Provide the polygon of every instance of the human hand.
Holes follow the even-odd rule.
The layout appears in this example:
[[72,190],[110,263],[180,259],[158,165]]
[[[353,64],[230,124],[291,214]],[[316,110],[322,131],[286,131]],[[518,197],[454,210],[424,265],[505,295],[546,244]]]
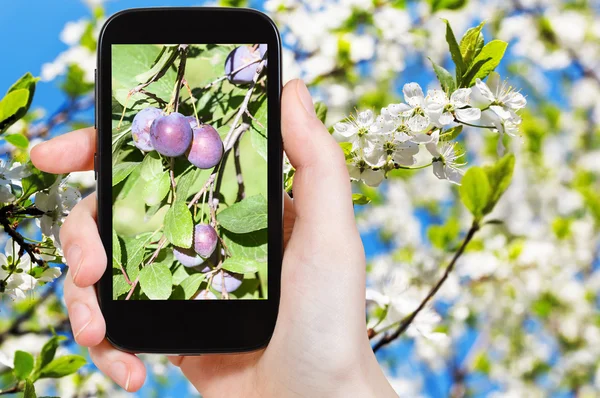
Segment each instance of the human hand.
[[[283,260],[280,309],[273,337],[266,348],[255,352],[237,354],[170,357],[172,363],[178,366],[203,396],[278,396],[362,396],[396,396],[381,371],[369,344],[365,323],[365,260],[363,248],[354,220],[350,182],[342,151],[316,116],[310,95],[302,82],[295,80],[286,85],[282,94],[282,130],[285,151],[296,170],[293,189],[294,199],[285,194],[284,213],[284,234],[286,247]],[[90,356],[99,369],[128,391],[136,391],[143,385],[146,371],[141,360],[134,355],[117,350],[105,338],[105,325],[93,285],[105,271],[107,260],[96,226],[96,196],[91,194],[76,206],[66,220],[61,231],[61,239],[69,269],[64,288],[64,295],[76,342],[89,348]],[[32,149],[31,158],[36,167],[47,172],[60,173],[92,169],[96,144],[95,130],[88,128],[57,137]]]

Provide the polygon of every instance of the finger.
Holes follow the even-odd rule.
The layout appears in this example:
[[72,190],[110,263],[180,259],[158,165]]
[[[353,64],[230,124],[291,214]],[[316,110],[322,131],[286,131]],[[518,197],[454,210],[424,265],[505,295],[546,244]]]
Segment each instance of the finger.
[[[294,325],[312,323],[318,318],[320,324],[327,325],[332,343],[339,342],[339,336],[354,333],[364,335],[365,277],[365,267],[364,252],[354,217],[350,181],[343,152],[335,140],[316,116],[309,93],[302,82],[295,80],[285,86],[282,96],[282,131],[285,152],[296,170],[293,184],[295,220],[292,234],[285,251],[282,275],[282,293],[280,317],[277,322],[290,323]],[[299,334],[297,338],[306,339],[306,329],[303,336]]]
[[143,362],[136,356],[132,354],[117,350],[105,339],[99,344],[89,349],[90,356],[95,365],[105,374],[127,391],[132,392],[139,390],[143,385],[146,375],[146,371]]
[[284,247],[286,246],[292,234],[296,217],[293,199],[284,191],[284,204],[283,227]]
[[80,345],[88,347],[94,346],[100,343],[105,337],[105,322],[99,307],[96,294],[94,287],[90,286],[82,288],[77,286],[73,283],[71,270],[70,269],[64,283],[64,297],[75,341]]
[[65,253],[66,263],[70,267],[75,285],[82,287],[90,286],[97,282],[103,274],[106,268],[107,262],[107,257],[98,232],[96,221],[96,212],[97,208],[96,199],[96,194],[92,193],[85,198],[75,206],[65,221],[60,231],[60,239]]
[[310,95],[305,85],[299,80],[293,80],[284,87],[282,98],[282,132],[285,151],[292,164],[296,169],[293,186],[295,211],[300,221],[312,224],[316,228],[322,227],[329,229],[333,226],[330,221],[334,220],[342,227],[354,225],[354,216],[351,195],[350,181],[343,152],[335,140],[316,116]]
[[30,155],[32,163],[39,169],[46,172],[58,174],[79,171],[93,170],[94,155],[96,148],[96,130],[90,127],[78,130],[58,136],[48,141],[39,144],[32,148]]
[[239,392],[239,385],[251,385],[256,383],[256,371],[254,367],[264,350],[236,354],[218,355],[184,356],[172,356],[168,357],[169,361],[175,366],[179,367],[187,378],[203,396],[221,396],[226,397],[235,396]]

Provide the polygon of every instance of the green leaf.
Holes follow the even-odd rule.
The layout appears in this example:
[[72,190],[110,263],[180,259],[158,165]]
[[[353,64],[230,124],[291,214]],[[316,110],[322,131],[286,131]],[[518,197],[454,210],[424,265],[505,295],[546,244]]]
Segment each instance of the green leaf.
[[26,107],[29,99],[29,91],[26,89],[17,89],[7,94],[0,102],[0,133],[4,132],[7,128],[19,119],[17,116],[19,110]]
[[151,181],[165,174],[162,162],[160,155],[154,151],[147,154],[142,162],[140,175],[143,180],[147,181]]
[[503,57],[508,44],[506,42],[499,40],[493,40],[484,46],[480,53],[477,55],[473,61],[472,69],[465,73],[465,76],[462,80],[461,87],[470,87],[475,83],[477,78],[484,80],[498,66]]
[[463,177],[459,191],[460,196],[463,203],[470,211],[478,222],[484,214],[484,210],[488,204],[490,197],[491,190],[487,175],[480,167],[471,167]]
[[112,233],[112,259],[113,267],[118,268],[122,263],[122,261],[121,244],[116,232],[113,228]]
[[81,367],[86,364],[86,359],[79,355],[66,355],[53,360],[40,370],[40,378],[58,378],[66,376],[74,373]]
[[14,366],[13,370],[15,377],[19,380],[24,380],[29,377],[33,369],[34,365],[34,357],[30,353],[19,350],[16,350],[14,358]]
[[26,137],[22,134],[12,134],[8,135],[5,135],[4,138],[5,140],[16,147],[24,149],[27,149],[29,145],[29,141],[27,137]]
[[471,64],[473,60],[481,51],[484,45],[484,38],[481,32],[485,24],[485,20],[475,27],[468,29],[464,36],[462,38],[460,44],[460,50],[465,64],[468,68]]
[[187,300],[191,298],[198,290],[201,283],[205,278],[206,274],[200,273],[194,273],[182,281],[179,285],[183,289],[184,293],[184,299]]
[[318,119],[325,123],[328,109],[326,105],[324,103],[320,102],[316,102],[314,105],[315,111]]
[[242,257],[230,257],[225,260],[222,264],[222,268],[228,271],[241,274],[253,273],[258,272],[260,266],[258,262],[251,259],[246,258]]
[[448,20],[443,19],[446,25],[446,40],[448,44],[452,59],[456,67],[456,79],[459,83],[465,69],[464,63],[460,49]]
[[55,182],[58,177],[57,175],[52,174],[44,172],[34,167],[32,163],[28,162],[26,166],[31,172],[31,174],[23,179],[22,182],[23,193],[20,199],[24,200],[28,198],[33,194],[42,190],[49,188]]
[[158,263],[145,266],[139,273],[139,280],[141,289],[151,300],[163,300],[168,299],[171,294],[172,288],[172,275],[168,266],[167,265]]
[[483,210],[484,214],[489,214],[493,209],[510,184],[512,179],[515,162],[515,156],[512,154],[507,154],[492,166],[484,166],[483,169],[489,182],[491,188],[489,200],[486,207]]
[[124,239],[125,251],[127,258],[123,261],[126,265],[126,271],[130,279],[135,279],[139,273],[139,266],[142,262],[144,258],[145,248],[152,236],[152,233],[145,233],[133,238]]
[[[140,84],[136,78],[141,72],[149,70],[155,62],[161,50],[160,46],[143,46],[132,44],[134,45],[117,45],[112,47],[112,61],[114,65],[120,65],[112,72],[112,78],[113,90],[116,92],[121,89],[130,90]],[[146,87],[145,90],[154,94],[165,101],[168,102],[172,93],[176,78],[176,72],[173,68],[169,68],[163,76],[155,82]],[[128,107],[132,106],[135,102],[130,99]],[[190,82],[191,86],[196,86]]]
[[163,173],[153,180],[148,181],[144,184],[142,193],[142,197],[145,203],[149,206],[154,206],[160,204],[167,195],[170,189],[170,177],[168,173]]
[[265,199],[261,194],[249,197],[225,209],[217,214],[217,219],[220,225],[229,231],[236,233],[246,233],[262,229],[267,228],[267,217],[268,207]]
[[140,163],[136,162],[121,162],[116,165],[113,169],[112,187],[120,183],[132,173],[136,167],[138,167]]
[[352,195],[353,204],[358,205],[365,205],[371,202],[371,199],[363,194],[355,193]]
[[456,218],[452,218],[443,225],[431,225],[427,230],[427,234],[430,241],[434,246],[442,250],[449,250],[451,245],[458,239],[460,232],[460,224]]
[[189,195],[189,191],[197,179],[199,175],[202,171],[194,168],[189,171],[181,176],[177,182],[176,191],[176,201],[186,201]]
[[474,370],[485,374],[488,375],[491,369],[491,363],[486,352],[482,351],[482,352],[478,353],[474,359],[473,364],[474,362],[474,367],[473,365]]
[[[15,122],[25,116],[32,102],[35,93],[36,83],[39,79],[31,75],[31,73],[27,72],[10,87],[5,98],[0,101],[0,133],[2,133]],[[27,98],[24,104],[20,98],[24,95],[22,91],[15,96],[13,96],[11,100],[4,101],[8,96],[9,94],[21,90],[27,90]],[[16,110],[12,107],[19,104],[21,105]]]
[[344,153],[346,161],[347,160],[352,158],[352,143],[348,142],[340,142],[339,145],[342,149]]
[[140,83],[145,83],[151,80],[153,77],[158,76],[162,73],[164,74],[173,63],[177,57],[178,51],[178,46],[172,46],[168,47],[164,46],[161,50],[155,62],[151,68],[147,71],[142,73],[135,76],[135,79]]
[[61,87],[65,92],[65,93],[71,97],[77,97],[86,94],[90,92],[94,89],[94,82],[87,82],[85,79],[85,71],[81,67],[76,64],[69,64],[66,75]]
[[62,336],[54,335],[43,346],[41,351],[36,360],[36,367],[35,365],[36,372],[43,368],[54,359],[56,351],[59,345],[62,341],[66,340],[66,337]]
[[33,383],[30,379],[27,379],[25,383],[24,392],[23,398],[37,398],[37,397]]
[[88,49],[93,52],[96,52],[97,44],[95,36],[94,31],[95,24],[88,22],[80,40],[80,44],[84,47]]
[[450,10],[457,10],[465,6],[468,0],[428,0],[431,4],[431,12],[434,13],[438,11],[447,9]]
[[183,247],[191,247],[192,243],[193,229],[194,229],[192,216],[187,206],[182,202],[176,201],[167,212],[164,219],[164,234],[169,242],[176,246]]
[[257,110],[252,110],[254,119],[251,124],[252,128],[251,133],[251,142],[253,147],[261,157],[267,161],[268,147],[267,135],[268,109],[266,97],[263,96],[258,102],[253,105],[253,107],[258,105]]
[[240,234],[236,234],[228,231],[224,231],[223,238],[230,252],[233,257],[243,257],[252,259],[258,262],[266,262],[268,257],[267,244],[268,236],[266,228],[255,232]]
[[456,84],[453,77],[446,69],[439,65],[429,58],[429,59],[432,64],[434,70],[443,90],[447,93],[450,93],[454,91],[456,87]]
[[127,282],[123,274],[119,270],[119,273],[112,276],[113,280],[113,299],[116,300],[122,295],[128,292],[132,288]]
[[448,129],[441,134],[440,135],[439,140],[443,142],[451,141],[455,139],[459,136],[463,129],[463,125],[458,125],[456,126]]

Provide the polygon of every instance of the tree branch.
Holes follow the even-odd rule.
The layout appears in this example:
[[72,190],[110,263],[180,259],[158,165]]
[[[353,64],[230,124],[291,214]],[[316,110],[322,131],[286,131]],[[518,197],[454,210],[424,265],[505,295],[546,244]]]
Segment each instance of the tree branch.
[[[415,311],[412,312],[408,317],[401,321],[401,322],[397,329],[391,334],[387,334],[373,346],[373,351],[376,352],[382,347],[390,343],[403,334],[418,315],[426,306],[439,290],[442,286],[452,271],[457,261],[461,256],[463,254],[466,247],[472,239],[480,227],[478,222],[474,221],[472,225],[459,248],[446,268],[444,273],[438,282],[431,289],[427,295],[422,301]],[[377,335],[377,333],[373,333],[373,337]]]
[[236,177],[238,185],[238,189],[236,198],[236,202],[242,201],[245,197],[245,189],[242,172],[241,168],[240,157],[240,153],[239,140],[234,145],[234,160],[236,173]]

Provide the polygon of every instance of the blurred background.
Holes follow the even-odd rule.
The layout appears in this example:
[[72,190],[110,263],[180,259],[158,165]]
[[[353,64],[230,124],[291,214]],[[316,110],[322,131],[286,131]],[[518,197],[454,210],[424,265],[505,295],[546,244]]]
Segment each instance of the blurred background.
[[[471,242],[433,304],[433,314],[422,326],[445,336],[431,340],[417,330],[378,351],[378,358],[396,391],[403,397],[600,397],[600,244],[600,3],[595,0],[421,0],[260,1],[226,0],[218,5],[251,7],[267,12],[279,25],[284,45],[284,81],[300,76],[308,83],[315,98],[328,106],[327,127],[358,109],[378,110],[401,99],[402,85],[416,81],[425,89],[439,86],[428,58],[451,68],[441,17],[449,20],[457,36],[485,20],[485,40],[500,39],[509,43],[505,57],[497,72],[528,99],[519,136],[505,139],[505,145],[518,159],[512,184],[491,216],[501,222],[484,230]],[[97,34],[106,16],[129,7],[215,5],[196,1],[66,0],[57,1],[3,1],[0,17],[1,90],[5,90],[27,71],[40,78],[29,115],[9,129],[27,136],[30,146],[44,139],[93,123],[93,74]],[[427,171],[396,170],[377,191],[361,185],[355,188],[370,195],[372,202],[355,210],[368,257],[368,287],[408,301],[425,294],[455,250],[470,221],[454,187]],[[0,389],[11,386],[11,366],[16,349],[37,353],[54,330],[69,340],[60,350],[88,355],[73,343],[61,296],[62,278],[18,302],[4,297],[0,309]],[[137,394],[125,394],[89,364],[72,376],[36,381],[37,394],[67,397],[119,396],[160,397],[198,396],[188,382],[161,356],[143,356],[150,369],[145,387]],[[466,129],[460,138],[471,166],[496,160],[497,133]],[[91,172],[73,175],[69,181],[89,193],[95,183]],[[5,141],[0,147],[4,159],[13,155],[14,147]]]

